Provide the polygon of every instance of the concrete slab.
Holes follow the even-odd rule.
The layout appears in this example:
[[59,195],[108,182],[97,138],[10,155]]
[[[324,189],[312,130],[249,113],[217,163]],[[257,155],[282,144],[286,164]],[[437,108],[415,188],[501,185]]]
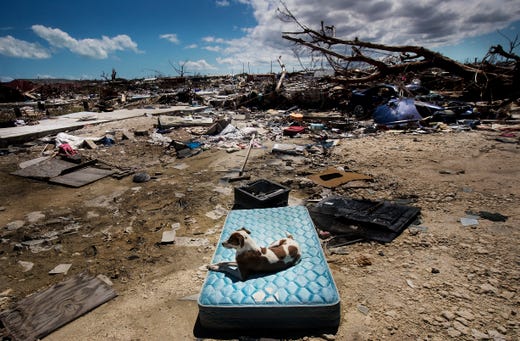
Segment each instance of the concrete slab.
[[191,113],[203,111],[208,107],[204,106],[171,106],[173,107],[154,109],[127,109],[115,110],[111,112],[85,112],[85,111],[73,113],[39,121],[39,124],[35,125],[20,126],[16,127],[0,128],[0,147],[5,147],[11,144],[22,143],[44,136],[56,134],[60,132],[79,129],[86,125],[98,124],[107,122],[127,119],[142,116],[146,114],[155,115],[162,115],[182,113]]

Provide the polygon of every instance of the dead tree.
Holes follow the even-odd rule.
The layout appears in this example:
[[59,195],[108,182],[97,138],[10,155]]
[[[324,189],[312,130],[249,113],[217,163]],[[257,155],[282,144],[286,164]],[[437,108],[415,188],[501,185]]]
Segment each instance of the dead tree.
[[285,65],[281,60],[281,56],[278,57],[278,62],[282,70],[282,72],[279,80],[277,83],[275,90],[275,92],[279,92],[280,89],[284,79],[287,73]]
[[[441,54],[423,47],[410,45],[402,46],[392,46],[359,40],[357,37],[352,40],[336,37],[336,28],[332,26],[325,26],[322,21],[320,30],[313,29],[303,24],[282,3],[282,8],[277,10],[281,19],[295,23],[300,30],[295,32],[283,32],[282,37],[298,45],[308,48],[312,56],[318,54],[324,56],[335,71],[337,76],[335,79],[340,82],[350,84],[361,84],[369,82],[379,81],[389,76],[395,76],[405,74],[409,72],[419,72],[434,68],[439,68],[461,77],[469,83],[476,84],[481,90],[481,94],[488,94],[491,87],[501,84],[511,84],[510,90],[514,90],[513,83],[513,72],[505,72],[501,69],[493,67],[482,68],[478,65],[471,65],[460,63]],[[490,53],[498,53],[514,60],[520,65],[520,62],[497,45]]]
[[186,70],[186,66],[188,62],[188,60],[187,60],[183,62],[177,62],[178,66],[175,66],[170,60],[169,63],[179,76],[179,77],[183,78],[188,72]]

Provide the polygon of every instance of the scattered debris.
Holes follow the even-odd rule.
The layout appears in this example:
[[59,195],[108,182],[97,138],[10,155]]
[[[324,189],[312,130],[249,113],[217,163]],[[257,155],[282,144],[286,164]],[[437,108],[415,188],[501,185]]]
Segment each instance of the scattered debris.
[[305,151],[305,146],[301,146],[294,144],[280,143],[276,143],[272,148],[272,152],[275,153],[279,153],[293,155],[303,155]]
[[222,205],[218,204],[213,210],[206,213],[206,216],[214,220],[217,220],[224,216],[228,211]]
[[471,216],[477,216],[483,219],[486,219],[495,222],[503,222],[507,221],[508,217],[497,212],[479,211],[478,213],[474,213],[470,211],[465,212]]
[[73,264],[59,264],[53,269],[49,271],[50,276],[51,275],[60,274],[67,274],[72,265]]
[[[467,132],[484,134],[489,145],[476,148],[474,157],[487,153],[511,152],[519,141],[519,113],[517,97],[503,99],[499,92],[484,102],[454,71],[442,72],[436,69],[423,69],[379,79],[367,79],[366,70],[349,70],[349,75],[333,74],[322,78],[306,72],[288,73],[280,59],[283,75],[243,75],[173,79],[156,79],[109,84],[106,89],[86,96],[80,86],[74,100],[58,90],[60,105],[54,106],[47,100],[40,103],[7,104],[1,109],[0,156],[14,159],[7,172],[22,177],[15,181],[28,182],[30,178],[75,188],[106,178],[117,185],[112,194],[68,190],[93,211],[70,219],[61,204],[50,210],[17,215],[9,200],[0,210],[7,213],[2,233],[2,257],[20,256],[13,262],[8,285],[39,277],[57,262],[72,260],[52,258],[50,266],[29,262],[40,253],[86,257],[89,265],[99,264],[111,250],[122,250],[121,266],[110,264],[110,275],[98,279],[111,285],[111,280],[126,283],[140,262],[175,262],[157,251],[172,251],[165,244],[196,248],[197,254],[211,250],[211,241],[231,205],[229,195],[235,193],[233,209],[273,207],[308,203],[310,212],[331,262],[338,262],[338,272],[372,273],[395,262],[395,248],[410,252],[431,247],[432,253],[447,250],[458,257],[458,244],[439,235],[435,220],[428,221],[428,226],[412,225],[422,212],[415,203],[447,212],[452,202],[469,198],[468,207],[484,207],[492,211],[469,212],[459,222],[474,229],[458,229],[474,236],[480,218],[501,223],[516,216],[508,207],[509,217],[491,210],[502,208],[492,202],[514,202],[515,198],[481,197],[485,194],[472,178],[476,170],[465,163],[449,164],[434,156],[421,160],[439,165],[432,167],[451,187],[427,189],[398,186],[396,178],[381,176],[378,167],[394,160],[351,157],[348,147],[342,158],[333,151],[363,137],[363,147],[379,143],[381,135],[387,134],[400,140],[402,135],[421,148],[428,149],[431,141],[422,134],[437,134],[432,141],[451,138],[450,132],[468,134],[465,141],[473,139]],[[447,281],[436,292],[453,304],[460,298],[470,301],[476,293],[510,300],[515,296],[514,288],[501,282],[506,275],[492,266],[485,270],[479,265],[466,269],[442,268],[442,275],[459,272],[476,284],[462,294]],[[470,326],[468,314],[438,313],[436,319],[424,320],[433,327],[445,328],[447,335],[502,338],[511,331],[500,325],[484,334]],[[212,167],[213,155],[227,151],[221,165],[233,158],[239,166],[228,173],[225,183],[203,183],[204,189],[188,181],[204,179]],[[417,293],[433,286],[426,280],[441,272],[434,261],[423,265],[422,274],[413,274],[412,261],[401,264],[411,272],[405,283]],[[104,121],[105,113],[112,120],[131,118],[151,121],[149,127],[112,125],[97,135],[92,127]],[[473,253],[493,258],[497,252],[483,235]],[[87,112],[49,115],[45,111],[77,106],[78,102]],[[394,240],[406,227],[409,231],[394,245],[379,251],[370,241],[386,243]],[[70,233],[86,243],[72,252],[64,241]],[[132,188],[128,181],[115,181],[132,175],[135,183],[158,179],[146,186]],[[253,176],[271,178],[279,182],[263,179],[231,187],[230,181],[249,180]],[[48,273],[66,274],[72,264],[60,264]],[[411,165],[415,155],[398,144],[397,148]],[[384,315],[378,308],[374,315],[396,319],[399,308]],[[365,316],[371,312],[364,301],[357,308]],[[373,48],[360,41],[351,41],[354,47]],[[210,204],[194,201],[203,192]],[[471,71],[475,77],[483,76],[486,68]],[[254,160],[248,160],[253,148],[261,156]],[[10,301],[2,300],[2,307],[17,296],[5,290]],[[363,169],[373,176],[352,172],[350,168]],[[22,91],[19,95],[38,98],[39,94]],[[398,329],[389,323],[387,330],[391,336]],[[475,315],[497,315],[500,309]],[[152,205],[144,196],[161,200]],[[74,135],[71,131],[82,127],[83,134]],[[511,224],[492,224],[506,230]],[[343,82],[345,76],[356,81],[350,84]],[[374,75],[380,76],[382,69],[374,67]],[[62,277],[42,276],[51,281]],[[111,112],[89,112],[91,108]],[[379,150],[386,157],[386,145]],[[194,278],[203,279],[202,270]],[[452,186],[456,181],[461,194]],[[291,189],[298,193],[289,198]],[[196,294],[183,299],[196,299]],[[511,65],[505,61],[504,70]],[[210,239],[196,237],[203,234]]]
[[163,231],[162,235],[161,244],[173,244],[175,241],[176,235],[176,231],[174,230],[170,230],[168,231]]
[[34,263],[26,261],[19,260],[18,263],[23,269],[23,272],[27,272],[29,271],[33,268],[34,264]]
[[233,182],[243,180],[249,180],[250,176],[244,173],[247,162],[248,161],[251,150],[254,143],[255,135],[257,134],[253,133],[248,147],[246,153],[244,160],[240,169],[237,175],[224,178],[224,180],[226,180],[229,182]]
[[8,231],[14,231],[24,226],[26,222],[22,220],[17,220],[9,223],[5,226]]
[[364,315],[368,315],[369,311],[370,311],[369,308],[364,305],[360,304],[359,306],[358,304],[358,308],[357,306],[359,312],[360,312]]
[[145,173],[138,173],[133,176],[133,182],[140,183],[148,182],[151,178],[151,177],[149,174]]
[[462,225],[466,227],[471,226],[475,226],[479,224],[477,218],[479,217],[471,216],[469,216],[465,217],[459,218]]

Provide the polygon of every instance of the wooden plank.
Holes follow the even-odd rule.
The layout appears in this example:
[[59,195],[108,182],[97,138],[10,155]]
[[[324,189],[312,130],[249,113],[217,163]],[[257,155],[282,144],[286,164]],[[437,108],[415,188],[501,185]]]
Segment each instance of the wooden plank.
[[203,126],[211,126],[213,123],[213,119],[206,117],[199,117],[189,118],[173,116],[166,116],[162,115],[158,117],[158,126],[163,129],[175,127],[180,127]]
[[109,170],[92,167],[86,167],[73,172],[69,173],[49,179],[49,182],[68,186],[73,187],[80,187],[90,183],[94,182],[110,175],[114,173],[114,170]]
[[97,149],[97,145],[96,144],[93,140],[85,139],[83,144],[86,148],[93,149]]
[[83,273],[55,285],[44,291],[25,298],[18,302],[13,309],[0,313],[0,319],[13,340],[34,340],[45,337],[55,330],[117,296],[116,292],[108,285],[99,279],[90,275]]
[[57,176],[61,174],[68,169],[73,168],[79,166],[77,164],[57,158],[52,158],[23,168],[11,173],[13,175],[37,179],[42,180],[46,180],[53,177]]

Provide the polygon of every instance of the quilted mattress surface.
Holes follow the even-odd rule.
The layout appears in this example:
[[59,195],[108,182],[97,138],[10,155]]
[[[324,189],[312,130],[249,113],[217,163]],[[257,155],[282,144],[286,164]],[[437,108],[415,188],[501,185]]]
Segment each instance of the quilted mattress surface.
[[230,212],[227,217],[211,263],[234,261],[235,251],[224,248],[221,244],[234,230],[244,227],[251,231],[251,236],[259,246],[266,246],[276,240],[286,237],[286,232],[292,234],[294,239],[301,245],[301,261],[288,269],[272,274],[255,275],[244,281],[240,281],[220,272],[209,271],[204,283],[198,300],[200,321],[203,326],[220,329],[241,328],[272,328],[274,323],[282,328],[332,327],[339,325],[340,313],[340,300],[338,292],[324,255],[314,225],[305,206],[291,206],[275,208],[236,210]]

